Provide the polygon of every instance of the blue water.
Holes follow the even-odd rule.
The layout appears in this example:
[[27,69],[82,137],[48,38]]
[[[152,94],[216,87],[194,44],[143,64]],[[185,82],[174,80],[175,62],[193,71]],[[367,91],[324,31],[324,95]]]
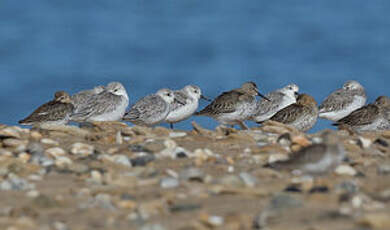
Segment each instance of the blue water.
[[[100,84],[106,84],[111,81],[121,81],[127,89],[132,103],[141,97],[162,87],[179,88],[189,83],[199,85],[207,96],[214,97],[223,91],[239,86],[242,82],[250,80],[257,82],[261,91],[266,93],[294,81],[302,91],[311,94],[320,102],[331,91],[341,86],[346,80],[353,79],[360,81],[366,88],[370,102],[380,95],[390,95],[388,88],[390,84],[390,1],[378,0],[266,1],[246,1],[224,0],[203,1],[197,0],[132,0],[103,0],[43,0],[25,1],[3,0],[0,4],[0,104],[1,108],[0,123],[15,124],[41,104],[51,99],[55,90],[65,90],[71,93]],[[208,118],[192,118],[207,128],[215,127],[217,123]],[[329,127],[330,122],[320,121],[312,131]],[[190,121],[185,121],[175,126],[184,129],[190,129]]]

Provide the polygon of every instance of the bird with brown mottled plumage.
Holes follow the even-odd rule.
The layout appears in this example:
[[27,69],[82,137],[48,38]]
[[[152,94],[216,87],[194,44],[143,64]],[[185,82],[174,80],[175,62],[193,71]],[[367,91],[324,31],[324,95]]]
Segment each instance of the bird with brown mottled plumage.
[[368,131],[385,130],[390,129],[390,98],[386,96],[381,96],[376,99],[374,103],[365,106],[353,112],[349,115],[333,124],[333,125],[342,127],[346,126],[352,128],[352,130],[360,132],[361,131]]
[[292,104],[276,113],[270,120],[276,121],[284,124],[292,126],[301,131],[305,132],[311,129],[315,124],[317,120],[318,116],[318,110],[317,103],[314,98],[307,94],[300,94],[297,99],[296,103]]
[[31,115],[24,119],[19,121],[19,124],[26,125],[39,125],[37,126],[44,125],[63,125],[68,123],[70,116],[74,110],[74,106],[70,97],[69,94],[63,91],[59,91],[55,93],[53,100],[46,103],[37,108]]
[[259,93],[257,86],[254,82],[246,82],[239,88],[234,89],[230,91],[225,92],[220,95],[201,111],[195,114],[199,116],[207,116],[211,117],[215,119],[219,122],[224,125],[240,125],[242,129],[248,129],[244,122],[245,120],[249,119],[254,112],[257,106],[256,101],[256,96],[266,97]]

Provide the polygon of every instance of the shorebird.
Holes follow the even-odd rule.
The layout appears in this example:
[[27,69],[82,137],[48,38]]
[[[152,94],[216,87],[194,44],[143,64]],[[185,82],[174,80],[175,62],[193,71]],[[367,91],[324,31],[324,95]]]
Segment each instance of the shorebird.
[[72,101],[76,109],[76,111],[79,107],[87,102],[91,96],[98,94],[104,91],[104,86],[97,86],[92,89],[88,90],[84,90],[77,93],[71,96]]
[[126,90],[121,83],[117,82],[110,82],[105,89],[105,90],[98,94],[92,95],[85,103],[80,105],[71,116],[71,120],[77,122],[110,121],[117,121],[122,118],[129,103],[129,99]]
[[262,122],[267,120],[271,118],[275,114],[279,111],[288,106],[296,102],[296,99],[298,95],[299,87],[295,84],[290,84],[282,88],[274,91],[270,93],[266,94],[266,97],[272,101],[270,101],[263,99],[257,102],[257,107],[255,112],[251,119],[256,122]]
[[344,147],[340,138],[337,133],[329,130],[325,130],[321,135],[322,143],[318,143],[305,147],[300,150],[296,152],[291,153],[288,160],[274,163],[270,164],[272,168],[284,170],[295,171],[297,170],[301,173],[306,173],[316,175],[324,174],[332,171],[345,159],[346,155]]
[[[149,95],[141,99],[135,104],[131,107],[129,111],[124,115],[123,120],[132,122],[137,125],[146,126],[153,126],[160,123],[164,121],[170,112],[171,104],[176,100],[173,91],[169,89],[162,89],[153,94]],[[180,100],[179,103],[183,103]]]
[[283,123],[292,126],[301,131],[305,132],[312,128],[315,124],[317,120],[318,115],[318,111],[317,104],[313,97],[309,95],[305,94],[300,94],[297,99],[296,103],[290,105],[283,109],[278,112],[272,117],[269,119],[271,120]]
[[390,129],[390,98],[386,96],[381,96],[376,99],[374,103],[365,106],[353,112],[347,116],[332,125],[343,127],[342,126],[352,127],[351,128],[356,131],[368,131],[383,130]]
[[63,91],[57,91],[54,96],[54,100],[48,102],[44,104],[39,107],[30,115],[24,119],[19,121],[19,124],[26,125],[36,125],[40,126],[45,125],[63,125],[68,123],[70,115],[73,112],[74,108],[69,94]]
[[244,122],[246,120],[252,115],[256,108],[256,96],[260,96],[268,100],[270,100],[266,97],[259,93],[257,86],[254,82],[246,82],[239,88],[223,93],[202,110],[194,115],[208,116],[215,119],[223,125],[233,125],[237,124],[241,126],[242,129],[248,129]]
[[364,88],[361,84],[356,81],[351,80],[346,82],[341,89],[339,89],[333,92],[323,101],[319,107],[319,117],[325,119],[331,120],[333,121],[337,121],[347,116],[352,112],[360,108],[365,105],[367,97]]
[[192,85],[188,85],[180,90],[174,91],[174,96],[178,99],[184,103],[182,104],[176,101],[172,102],[171,105],[170,111],[168,115],[165,120],[166,122],[170,124],[171,129],[173,129],[173,124],[184,120],[188,118],[194,114],[197,109],[199,105],[199,99],[203,99],[209,101],[209,99],[203,96],[201,90],[198,86]]

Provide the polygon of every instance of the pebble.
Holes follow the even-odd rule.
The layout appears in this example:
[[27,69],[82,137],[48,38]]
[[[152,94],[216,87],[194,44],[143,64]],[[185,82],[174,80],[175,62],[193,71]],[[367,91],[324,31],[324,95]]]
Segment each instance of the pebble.
[[187,136],[187,133],[183,132],[171,132],[169,135],[170,138],[176,138],[183,137]]
[[131,159],[130,158],[131,165],[135,167],[140,166],[145,166],[156,159],[155,155],[153,154],[145,153],[147,154],[143,154],[140,156],[135,157]]
[[271,154],[268,158],[268,163],[270,164],[275,163],[281,161],[285,161],[289,159],[288,155],[286,154],[277,153],[275,154]]
[[344,175],[355,176],[357,173],[357,171],[352,167],[348,165],[340,165],[335,169],[335,173],[339,175]]
[[255,187],[257,183],[257,182],[256,178],[248,173],[244,172],[241,172],[239,175],[241,179],[242,179],[246,186],[251,187]]
[[377,171],[379,175],[389,175],[390,173],[390,164],[381,164],[380,166],[379,164]]
[[165,189],[169,189],[178,187],[179,185],[179,180],[175,178],[169,177],[165,177],[167,178],[163,178],[160,183],[160,187]]
[[31,183],[30,183],[24,179],[12,174],[8,174],[9,178],[0,183],[0,190],[4,190],[9,191],[11,190],[16,191],[30,190],[35,188],[35,185]]
[[9,147],[14,148],[16,152],[21,152],[25,151],[27,147],[26,146],[28,142],[29,141],[16,139],[10,138],[3,140],[3,144],[5,147]]
[[59,147],[52,147],[54,148],[50,148],[45,151],[45,154],[49,155],[55,158],[56,158],[66,155],[66,151]]
[[196,168],[188,168],[190,169],[185,169],[179,173],[179,175],[180,179],[185,180],[192,181],[196,181],[203,182],[205,176],[204,174],[200,169]]
[[43,144],[50,145],[59,145],[59,142],[56,141],[48,138],[42,138],[40,142]]
[[0,130],[0,137],[5,138],[13,138],[20,139],[21,137],[20,133],[15,128],[11,127],[7,127]]
[[82,143],[74,143],[71,147],[71,148],[70,152],[75,155],[85,156],[84,157],[94,154],[94,146]]
[[370,139],[362,137],[361,135],[358,140],[358,143],[360,143],[362,147],[362,148],[366,149],[370,147],[372,145],[372,141]]
[[27,197],[31,198],[35,198],[39,196],[40,194],[40,192],[36,190],[31,190],[30,192],[29,190],[26,194]]
[[55,230],[67,230],[69,229],[65,223],[61,222],[57,222],[59,221],[55,222],[54,222],[53,226]]
[[129,159],[126,155],[118,154],[119,155],[115,155],[111,157],[112,161],[115,163],[130,167],[132,166],[132,165]]
[[64,156],[60,156],[56,158],[55,161],[55,165],[61,168],[61,167],[65,167],[73,164],[73,161],[69,158]]
[[98,193],[95,197],[96,204],[97,204],[101,207],[108,210],[114,211],[117,209],[114,206],[111,201],[111,196],[107,194],[101,193],[99,195]]
[[3,156],[12,157],[13,155],[12,151],[7,150],[2,148],[0,148],[0,156]]
[[139,229],[142,230],[166,230],[162,225],[158,224],[147,224],[143,226]]

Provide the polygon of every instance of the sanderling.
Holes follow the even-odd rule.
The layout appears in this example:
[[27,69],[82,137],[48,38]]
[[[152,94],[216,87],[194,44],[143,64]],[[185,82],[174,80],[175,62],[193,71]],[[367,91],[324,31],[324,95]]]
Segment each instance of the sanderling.
[[364,88],[361,84],[356,81],[347,81],[342,88],[337,90],[333,92],[323,101],[319,107],[319,117],[322,118],[334,121],[337,121],[345,117],[354,111],[360,108],[365,105],[366,101],[366,96]]
[[315,124],[317,120],[318,116],[318,111],[317,104],[314,98],[309,95],[305,94],[300,94],[297,99],[296,103],[290,105],[276,113],[270,120],[280,122],[285,124],[290,125],[303,132],[305,132],[312,128]]
[[390,129],[390,98],[386,96],[381,96],[376,99],[374,103],[364,106],[360,109],[356,110],[347,116],[340,120],[333,125],[342,127],[343,126],[351,127],[354,131],[366,131],[385,130]]
[[26,118],[20,121],[19,120],[19,124],[26,125],[36,125],[40,126],[45,125],[62,125],[66,124],[69,120],[69,118],[74,109],[71,99],[68,93],[61,91],[57,91],[54,96],[54,100],[53,100],[42,105],[38,108],[30,115]]
[[80,122],[107,121],[116,121],[120,120],[123,116],[129,103],[129,99],[126,90],[122,84],[118,82],[110,82],[101,93],[93,95],[83,104],[80,105],[74,112],[71,117],[72,121]]
[[329,172],[333,171],[346,157],[346,153],[343,145],[337,133],[329,130],[325,130],[321,135],[322,142],[310,145],[290,154],[288,161],[282,161],[270,164],[271,167],[277,169],[284,169],[292,171],[296,171],[297,170],[301,173],[306,173],[316,175],[320,175]]
[[223,93],[202,110],[194,115],[208,116],[215,119],[219,122],[224,125],[233,125],[237,124],[241,126],[242,129],[248,129],[244,122],[246,120],[252,115],[256,108],[256,96],[260,96],[268,100],[270,100],[266,97],[259,93],[257,86],[254,82],[246,82],[239,88]]
[[257,107],[255,112],[251,119],[252,120],[259,123],[269,119],[275,114],[279,111],[288,106],[296,102],[296,98],[298,95],[299,87],[295,84],[290,84],[282,88],[274,91],[270,93],[266,94],[266,96],[270,101],[263,99],[257,102]]
[[104,91],[104,86],[97,86],[92,89],[88,90],[84,90],[77,93],[71,96],[71,98],[76,110],[82,105],[86,103],[89,99],[92,96],[100,93]]
[[152,126],[160,123],[164,121],[169,113],[171,104],[175,101],[175,97],[173,91],[169,89],[160,89],[157,93],[149,95],[141,99],[135,104],[131,107],[129,111],[124,115],[123,120],[132,122],[137,125],[146,126]]
[[176,101],[172,102],[171,105],[170,111],[165,121],[170,124],[170,126],[173,130],[173,124],[184,120],[188,118],[193,115],[196,111],[198,107],[199,103],[199,99],[210,100],[203,96],[201,90],[198,86],[192,85],[188,85],[180,90],[174,91],[174,97],[181,100],[179,101],[185,102],[182,104]]

